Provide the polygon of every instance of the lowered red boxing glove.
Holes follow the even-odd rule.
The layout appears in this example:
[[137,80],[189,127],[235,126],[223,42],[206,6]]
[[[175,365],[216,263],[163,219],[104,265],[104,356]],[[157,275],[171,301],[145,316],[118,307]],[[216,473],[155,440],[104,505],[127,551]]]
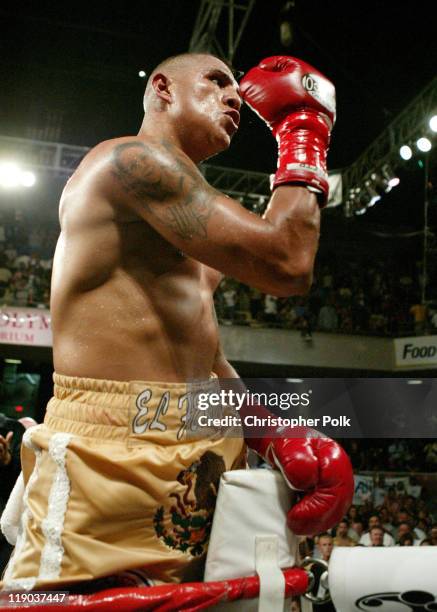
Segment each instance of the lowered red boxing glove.
[[240,89],[244,100],[270,127],[278,143],[278,168],[273,181],[273,189],[279,185],[292,183],[303,184],[319,194],[319,203],[322,207],[327,203],[329,190],[326,159],[330,138],[330,133],[335,120],[335,89],[332,83],[317,70],[308,64],[296,58],[285,56],[274,56],[265,59],[256,67],[250,70],[240,83]]
[[[287,522],[290,529],[297,535],[313,535],[321,533],[331,528],[342,519],[351,504],[354,490],[354,483],[352,467],[348,456],[337,442],[310,428],[274,429],[269,428],[262,437],[256,438],[246,437],[246,443],[273,467],[279,468],[291,488],[305,492],[303,496],[288,513]],[[254,413],[265,416],[269,413],[263,408],[258,406]],[[253,415],[254,407],[250,407],[249,412]],[[280,435],[283,437],[272,437],[272,435]]]

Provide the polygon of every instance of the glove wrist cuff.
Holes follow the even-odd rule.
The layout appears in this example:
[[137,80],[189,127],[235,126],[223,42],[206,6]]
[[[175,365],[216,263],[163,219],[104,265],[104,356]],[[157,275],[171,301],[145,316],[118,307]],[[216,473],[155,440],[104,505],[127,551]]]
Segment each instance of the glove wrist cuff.
[[271,128],[278,143],[278,168],[274,178],[272,188],[285,184],[303,184],[316,191],[319,195],[319,203],[321,207],[327,204],[329,190],[326,160],[330,137],[330,127],[331,123],[328,117],[321,113],[310,110],[303,109],[285,118],[282,122]]

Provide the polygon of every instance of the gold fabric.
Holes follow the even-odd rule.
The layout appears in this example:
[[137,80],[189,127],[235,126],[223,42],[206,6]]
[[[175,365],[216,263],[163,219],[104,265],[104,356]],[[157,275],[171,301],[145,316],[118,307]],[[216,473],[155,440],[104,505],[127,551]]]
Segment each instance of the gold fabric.
[[3,589],[56,587],[116,574],[125,570],[140,569],[155,582],[174,582],[201,579],[219,479],[222,471],[244,467],[245,447],[242,438],[229,438],[185,440],[184,433],[187,404],[187,385],[178,383],[144,382],[120,382],[77,378],[54,374],[54,397],[49,401],[44,423],[27,431],[22,445],[22,466],[26,486],[22,527],[13,556],[3,577]]

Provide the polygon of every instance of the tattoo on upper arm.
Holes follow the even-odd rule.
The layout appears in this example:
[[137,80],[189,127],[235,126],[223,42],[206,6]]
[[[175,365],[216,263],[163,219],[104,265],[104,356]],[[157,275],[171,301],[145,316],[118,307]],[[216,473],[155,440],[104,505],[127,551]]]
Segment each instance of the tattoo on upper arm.
[[[164,225],[170,228],[180,237],[188,241],[195,237],[207,238],[207,223],[213,212],[214,191],[205,182],[202,176],[190,167],[177,150],[168,142],[162,141],[161,146],[165,154],[164,161],[160,160],[158,148],[148,147],[145,143],[133,141],[117,145],[114,150],[112,165],[112,173],[119,181],[127,193],[142,203],[144,209],[155,217]],[[170,152],[171,163],[168,161]]]

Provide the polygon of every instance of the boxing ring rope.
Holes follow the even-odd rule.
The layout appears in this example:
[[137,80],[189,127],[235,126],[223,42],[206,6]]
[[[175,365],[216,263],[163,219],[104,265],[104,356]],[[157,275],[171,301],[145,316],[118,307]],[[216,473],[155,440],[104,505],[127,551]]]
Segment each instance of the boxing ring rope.
[[[174,611],[195,612],[207,609],[215,605],[258,598],[260,583],[258,575],[230,580],[211,582],[203,582],[161,585],[152,587],[120,588],[109,589],[88,595],[67,595],[67,602],[60,605],[63,611],[67,612],[81,610],[89,612],[103,612],[115,609],[120,612],[146,612],[150,611],[159,612],[169,612]],[[297,568],[283,570],[285,585],[285,598],[302,595],[306,592],[309,585],[309,574],[305,570]],[[18,611],[22,611],[36,608],[40,612],[53,612],[54,608],[53,604],[35,606],[35,603],[12,604],[11,609]],[[8,593],[3,593],[4,602]]]

